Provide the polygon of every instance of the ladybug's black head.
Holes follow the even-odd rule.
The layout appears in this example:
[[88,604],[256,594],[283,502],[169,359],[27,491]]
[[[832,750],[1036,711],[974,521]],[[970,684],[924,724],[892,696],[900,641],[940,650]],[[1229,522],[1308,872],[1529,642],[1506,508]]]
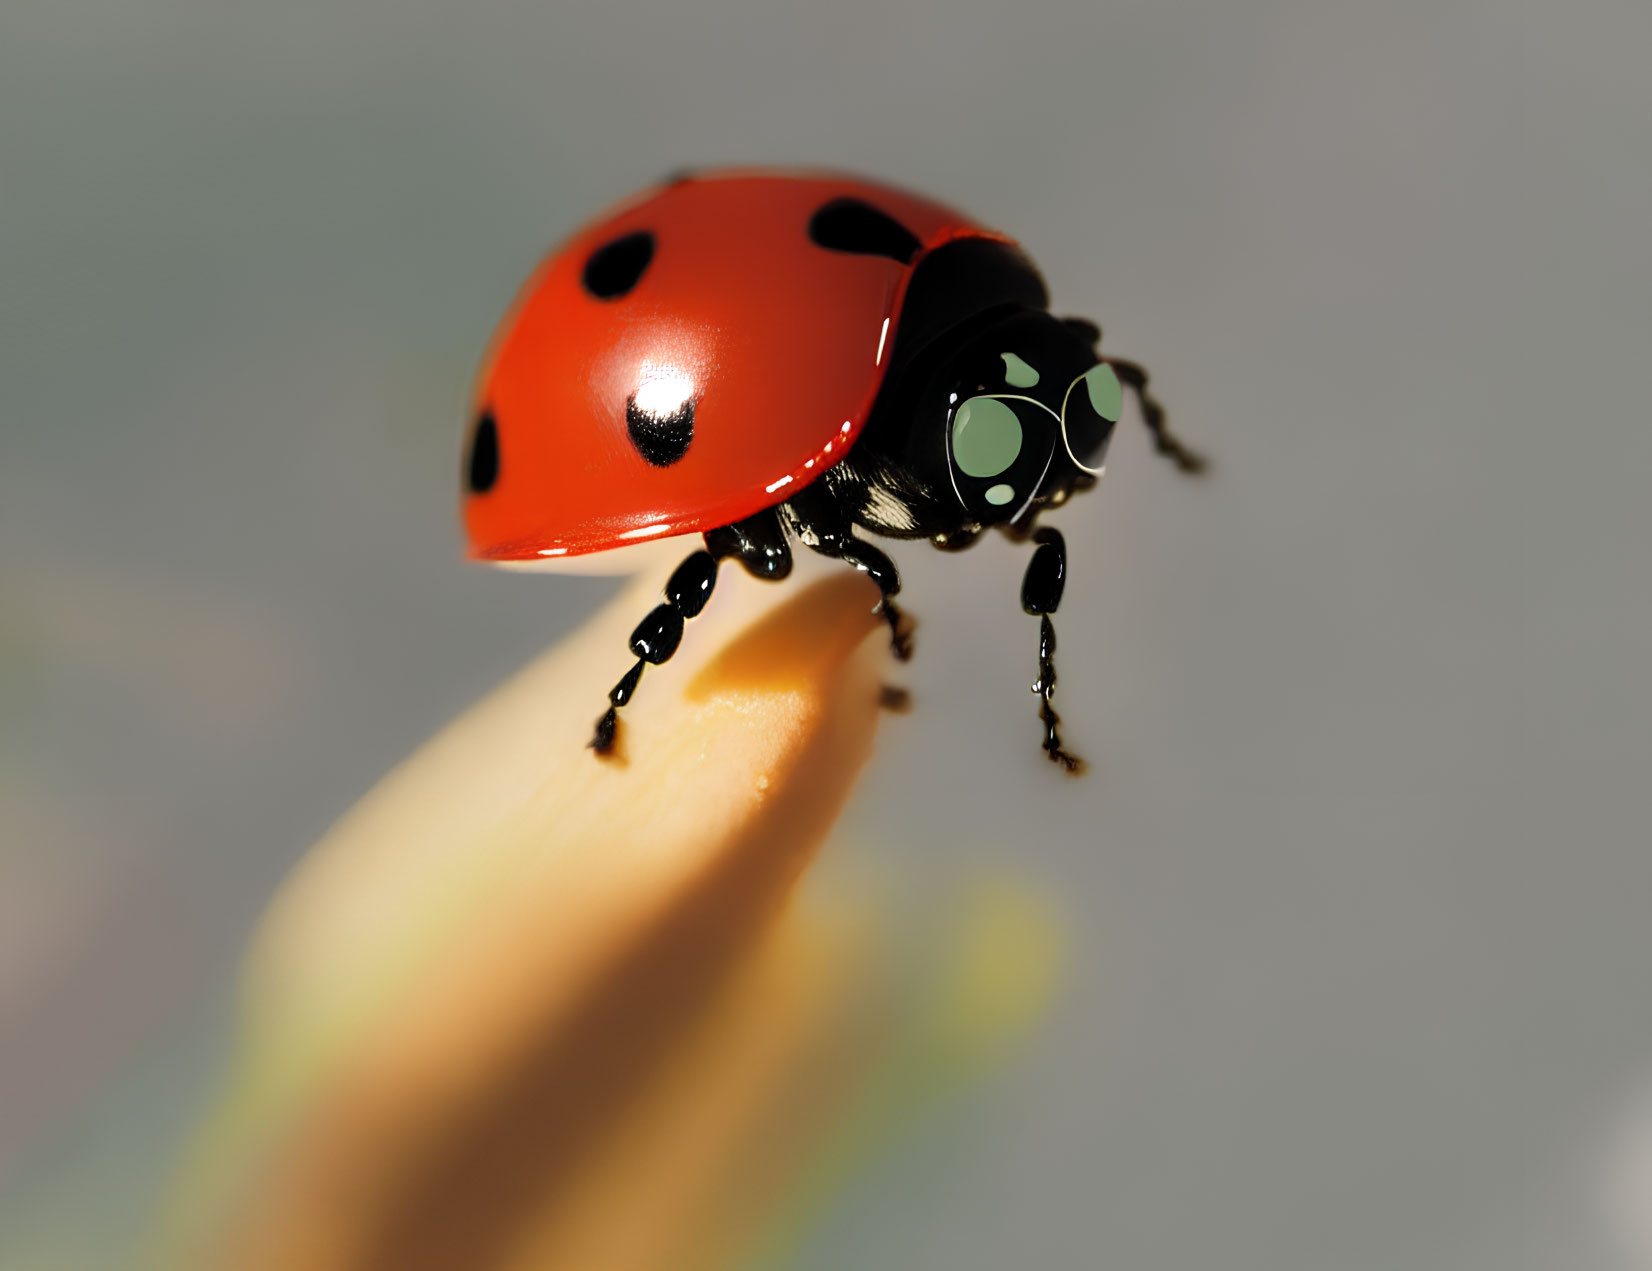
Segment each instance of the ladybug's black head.
[[1120,406],[1120,386],[1113,370],[1095,353],[1100,331],[1087,321],[1052,317],[1043,281],[1029,259],[1008,242],[981,238],[955,240],[922,259],[908,287],[886,377],[861,439],[829,477],[845,496],[853,495],[860,522],[897,537],[945,537],[977,527],[1008,524],[1095,482]]
[[1119,385],[1110,367],[1098,361],[1092,343],[1072,327],[1041,310],[1010,314],[964,341],[931,375],[918,425],[926,431],[937,423],[945,448],[949,483],[960,503],[982,524],[1015,521],[1039,499],[1069,488],[1086,473],[1099,474],[1112,427],[1119,414]]
[[1099,473],[1113,426],[1120,413],[1120,386],[1110,366],[1097,359],[1094,327],[1056,318],[1041,309],[1005,305],[941,336],[900,371],[899,412],[907,422],[901,465],[933,492],[952,495],[966,520],[981,525],[1005,524],[1019,519],[1037,503],[1049,501],[1091,481]]

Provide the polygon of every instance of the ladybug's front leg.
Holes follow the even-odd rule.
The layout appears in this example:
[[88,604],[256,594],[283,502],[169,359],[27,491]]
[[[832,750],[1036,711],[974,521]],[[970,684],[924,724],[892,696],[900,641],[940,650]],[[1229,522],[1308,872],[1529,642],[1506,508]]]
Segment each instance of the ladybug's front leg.
[[1022,604],[1026,612],[1040,617],[1039,676],[1031,688],[1041,699],[1040,716],[1046,732],[1043,748],[1051,761],[1063,764],[1067,772],[1075,775],[1083,771],[1084,761],[1063,748],[1059,733],[1060,719],[1051,704],[1056,678],[1053,662],[1056,640],[1050,616],[1058,608],[1064,588],[1066,562],[1064,538],[1056,529],[1045,527],[1036,531],[1032,538],[1039,544],[1025,573],[1022,588]]
[[646,665],[658,665],[672,658],[682,638],[685,621],[700,614],[711,597],[721,560],[734,557],[755,577],[776,581],[789,575],[793,561],[777,516],[771,511],[705,534],[707,550],[697,551],[685,559],[672,574],[665,588],[666,603],[656,606],[633,631],[628,645],[638,660],[609,693],[610,706],[599,719],[590,745],[600,757],[612,754],[618,723],[617,710],[632,700]]

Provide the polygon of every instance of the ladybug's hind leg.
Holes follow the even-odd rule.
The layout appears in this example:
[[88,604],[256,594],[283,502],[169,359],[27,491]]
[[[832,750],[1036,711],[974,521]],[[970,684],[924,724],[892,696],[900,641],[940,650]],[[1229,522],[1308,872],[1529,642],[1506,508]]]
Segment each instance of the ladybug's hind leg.
[[692,553],[675,570],[665,586],[666,602],[655,607],[633,631],[628,645],[638,660],[609,692],[610,705],[597,722],[590,746],[602,757],[613,753],[618,726],[617,711],[635,696],[644,668],[670,660],[680,644],[686,620],[700,614],[711,597],[721,560],[734,556],[755,577],[778,581],[790,574],[792,558],[777,516],[771,511],[705,534],[707,549]]
[[1083,771],[1085,761],[1065,750],[1059,734],[1060,718],[1051,703],[1056,677],[1053,662],[1056,640],[1051,616],[1058,608],[1064,587],[1066,563],[1064,538],[1056,529],[1045,527],[1034,532],[1033,538],[1038,545],[1025,573],[1022,588],[1022,602],[1025,612],[1040,617],[1039,675],[1031,690],[1041,697],[1040,716],[1046,730],[1042,746],[1051,761],[1062,764],[1068,773],[1076,775]]
[[880,610],[890,628],[892,649],[897,660],[906,661],[912,657],[912,620],[892,600],[901,588],[900,576],[892,560],[878,548],[855,536],[853,522],[841,504],[820,481],[803,490],[786,504],[796,535],[805,545],[824,556],[844,561],[867,575],[877,586],[881,594]]
[[666,602],[655,607],[634,630],[629,641],[629,647],[638,660],[609,692],[610,706],[598,720],[590,746],[600,755],[612,754],[618,726],[617,710],[628,703],[635,694],[645,666],[662,664],[673,656],[681,642],[685,620],[699,614],[709,599],[716,580],[718,561],[710,552],[702,550],[691,554],[674,571],[665,588]]

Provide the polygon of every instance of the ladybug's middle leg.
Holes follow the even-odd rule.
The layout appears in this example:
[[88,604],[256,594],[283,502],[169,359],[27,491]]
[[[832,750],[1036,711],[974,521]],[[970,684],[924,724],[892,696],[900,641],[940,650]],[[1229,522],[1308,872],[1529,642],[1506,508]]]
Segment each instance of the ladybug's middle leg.
[[1068,773],[1076,775],[1084,769],[1084,761],[1064,748],[1059,733],[1060,720],[1051,703],[1056,678],[1053,661],[1056,640],[1050,616],[1058,608],[1064,588],[1066,561],[1064,538],[1056,529],[1045,527],[1034,532],[1033,539],[1039,544],[1025,572],[1022,588],[1022,602],[1025,612],[1040,617],[1039,676],[1031,690],[1041,697],[1040,717],[1046,730],[1042,746],[1051,761],[1063,764]]
[[897,660],[906,661],[912,657],[912,621],[892,600],[902,587],[898,570],[891,559],[877,547],[855,536],[853,522],[842,506],[821,483],[815,483],[792,498],[786,505],[797,537],[812,550],[831,558],[842,560],[864,573],[877,585],[881,594],[880,610],[890,628],[892,649]]
[[612,754],[618,725],[617,710],[632,700],[646,665],[658,665],[672,658],[682,638],[685,621],[700,614],[711,597],[721,560],[733,557],[757,578],[780,580],[790,574],[792,559],[778,517],[771,511],[705,534],[707,550],[695,551],[676,568],[665,586],[666,602],[655,607],[633,631],[628,645],[638,660],[609,693],[610,706],[598,720],[590,746],[600,755]]

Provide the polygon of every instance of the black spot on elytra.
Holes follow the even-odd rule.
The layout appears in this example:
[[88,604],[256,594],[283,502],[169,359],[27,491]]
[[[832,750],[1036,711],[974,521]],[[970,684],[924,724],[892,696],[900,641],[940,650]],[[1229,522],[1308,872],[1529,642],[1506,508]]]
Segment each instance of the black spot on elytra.
[[634,447],[649,464],[660,467],[667,467],[682,459],[692,441],[695,403],[690,399],[668,415],[657,415],[638,408],[634,392],[627,402],[626,415],[629,436]]
[[500,456],[496,423],[491,410],[484,410],[478,419],[472,434],[466,468],[467,486],[474,493],[485,493],[492,488],[499,476]]
[[893,217],[860,199],[842,196],[827,202],[813,214],[808,226],[809,238],[820,247],[839,252],[883,256],[908,264],[919,250],[921,243],[915,235]]
[[582,282],[588,293],[599,299],[610,300],[624,296],[634,289],[651,262],[655,251],[655,238],[649,231],[637,231],[618,238],[596,249],[586,261],[582,275]]

